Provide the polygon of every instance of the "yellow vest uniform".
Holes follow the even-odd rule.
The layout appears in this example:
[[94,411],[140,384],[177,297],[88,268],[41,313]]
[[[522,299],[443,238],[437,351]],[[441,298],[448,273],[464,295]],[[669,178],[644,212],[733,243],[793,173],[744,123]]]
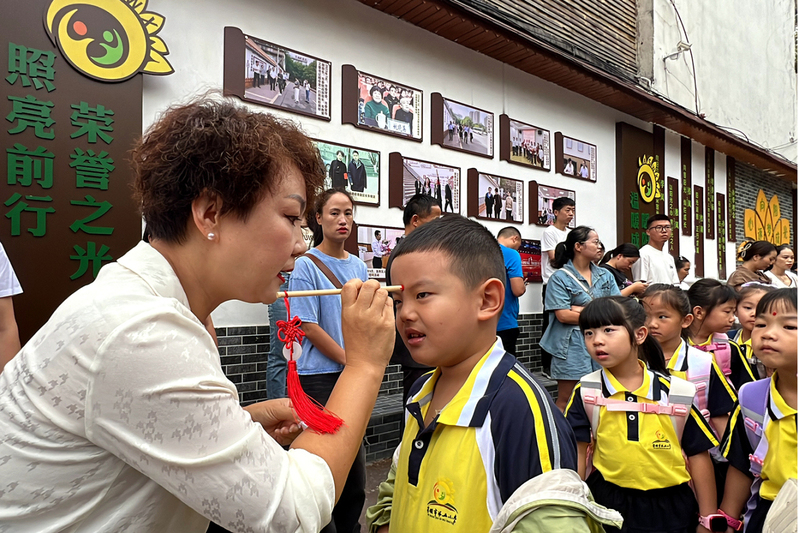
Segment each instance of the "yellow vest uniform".
[[[759,494],[762,499],[773,501],[781,487],[788,478],[797,478],[797,410],[789,407],[776,388],[779,370],[771,378],[766,416],[768,418],[762,438],[768,439],[768,450],[763,462],[761,475],[762,483],[760,487]],[[749,456],[754,453],[746,434],[743,415],[740,406],[736,404],[725,437],[722,451],[732,466],[751,477]]]
[[414,384],[406,408],[406,426],[400,447],[391,512],[390,532],[419,533],[488,531],[503,504],[517,488],[530,478],[553,469],[564,468],[577,469],[576,443],[566,422],[543,387],[533,379],[520,363],[497,342],[475,366],[461,389],[425,429],[424,420],[441,370],[426,375]]
[[[645,491],[679,485],[690,481],[682,451],[689,457],[706,451],[718,445],[712,430],[696,406],[692,405],[680,443],[670,416],[663,414],[616,411],[608,411],[606,405],[601,408],[593,454],[593,465],[607,481],[621,487]],[[669,378],[649,370],[639,361],[644,370],[643,384],[635,391],[628,391],[606,368],[601,371],[603,397],[615,400],[667,405],[670,386]],[[584,407],[578,383],[573,392],[566,409],[565,414],[579,442],[591,442],[591,424]]]

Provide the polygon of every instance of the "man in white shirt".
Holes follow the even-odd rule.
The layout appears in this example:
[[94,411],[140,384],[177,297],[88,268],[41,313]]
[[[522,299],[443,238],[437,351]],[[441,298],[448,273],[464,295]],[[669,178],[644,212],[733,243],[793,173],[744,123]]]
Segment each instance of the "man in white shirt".
[[[558,243],[565,241],[569,231],[568,226],[574,218],[575,210],[575,201],[568,197],[560,197],[553,201],[552,207],[555,218],[554,222],[544,230],[541,241],[541,258],[543,283],[542,290],[542,306],[545,299],[546,285],[554,270],[551,264],[555,257],[555,249]],[[551,355],[542,349],[542,364],[544,374],[548,376],[551,363]],[[548,313],[543,313],[542,336],[548,325]]]
[[385,254],[385,247],[381,239],[381,231],[375,231],[374,235],[375,239],[372,243],[372,250],[373,254],[372,265],[374,269],[379,269],[383,268],[382,258]]
[[669,217],[664,214],[657,214],[648,219],[646,232],[649,238],[648,243],[639,249],[640,259],[632,265],[632,272],[635,281],[644,281],[648,284],[661,283],[676,285],[680,283],[673,257],[663,248],[670,238],[672,229]]
[[14,357],[20,349],[20,343],[17,324],[15,318],[12,297],[23,292],[10,262],[4,249],[0,243],[0,373],[6,363]]

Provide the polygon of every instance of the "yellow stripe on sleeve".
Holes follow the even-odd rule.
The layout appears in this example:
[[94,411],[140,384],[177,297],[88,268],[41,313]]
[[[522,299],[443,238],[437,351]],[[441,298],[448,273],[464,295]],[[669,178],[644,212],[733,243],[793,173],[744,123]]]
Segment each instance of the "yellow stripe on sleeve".
[[581,385],[579,382],[578,383],[573,390],[566,407],[564,411],[564,416],[567,416],[577,394],[578,396],[579,392],[579,389]]
[[[719,367],[716,362],[714,357],[711,364],[712,369],[717,375],[719,379],[723,384],[728,393],[733,400],[737,401],[737,395],[730,385],[723,373]],[[746,366],[748,367],[748,363]]]
[[739,415],[741,410],[740,405],[737,405],[730,418],[729,424],[730,424],[727,441],[726,444],[722,450],[722,454],[726,457],[728,455],[731,445],[733,439],[733,435],[735,430],[735,426],[739,418]]
[[714,446],[718,446],[719,442],[710,428],[707,422],[698,410],[693,407],[690,412],[692,416],[697,424],[708,439]]
[[550,453],[549,445],[547,441],[543,415],[538,400],[529,384],[519,375],[513,369],[508,374],[510,378],[516,382],[524,393],[526,397],[533,415],[534,421],[536,443],[538,450],[542,473],[552,470],[552,463]]

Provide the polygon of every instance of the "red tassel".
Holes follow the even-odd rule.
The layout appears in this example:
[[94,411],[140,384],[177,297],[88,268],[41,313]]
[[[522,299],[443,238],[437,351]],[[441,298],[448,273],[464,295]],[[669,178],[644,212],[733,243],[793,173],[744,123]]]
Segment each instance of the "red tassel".
[[293,359],[288,362],[287,384],[289,397],[292,403],[294,409],[299,419],[307,425],[309,429],[318,433],[327,434],[335,433],[343,424],[343,420],[328,410],[306,394],[302,389],[297,370],[296,363]]
[[323,434],[333,434],[343,425],[343,420],[328,410],[306,394],[301,386],[294,356],[294,342],[300,343],[305,333],[300,329],[301,321],[297,316],[290,318],[290,306],[288,297],[284,297],[288,321],[277,321],[278,330],[277,335],[289,350],[290,354],[288,363],[287,382],[288,394],[297,417],[312,431]]

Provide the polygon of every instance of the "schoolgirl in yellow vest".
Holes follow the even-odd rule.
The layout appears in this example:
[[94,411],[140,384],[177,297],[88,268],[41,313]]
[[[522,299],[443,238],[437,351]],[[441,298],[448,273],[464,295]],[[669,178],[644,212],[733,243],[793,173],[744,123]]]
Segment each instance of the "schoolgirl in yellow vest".
[[[752,334],[752,347],[756,355],[767,367],[775,369],[770,378],[745,385],[741,391],[726,433],[722,449],[730,464],[721,511],[728,516],[731,525],[743,516],[743,533],[758,533],[762,530],[769,510],[783,486],[789,486],[789,480],[797,478],[797,292],[793,289],[778,289],[763,296],[756,309],[756,320]],[[791,512],[796,513],[795,505]]]
[[[591,301],[580,314],[580,326],[589,354],[602,368],[598,373],[585,376],[575,388],[565,412],[578,443],[580,473],[585,474],[588,445],[593,442],[593,471],[586,480],[597,502],[620,512],[624,519],[624,532],[657,531],[675,533],[691,533],[706,531],[702,525],[716,510],[716,490],[709,450],[718,444],[712,429],[694,404],[695,387],[684,380],[668,375],[660,345],[649,335],[643,307],[632,299],[621,297],[606,297]],[[693,476],[696,497],[688,485]]]
[[742,328],[732,335],[731,341],[747,361],[755,379],[763,379],[769,376],[770,372],[754,354],[751,343],[751,336],[756,318],[756,307],[761,298],[767,293],[774,290],[774,287],[756,282],[750,282],[742,285],[738,295],[738,301],[736,309],[736,316]]
[[697,387],[697,406],[716,432],[717,438],[723,435],[730,413],[737,398],[733,389],[711,354],[699,350],[689,344],[685,338],[686,330],[694,320],[688,298],[684,291],[675,286],[664,284],[655,284],[648,287],[641,300],[647,315],[647,326],[649,333],[659,344],[663,352],[669,374],[689,381]]
[[716,362],[730,381],[736,391],[745,383],[754,381],[755,377],[749,364],[735,345],[731,344],[726,334],[732,327],[739,294],[733,288],[714,279],[704,278],[694,283],[688,291],[688,295],[694,320],[688,328],[688,342],[698,349],[713,354]]

